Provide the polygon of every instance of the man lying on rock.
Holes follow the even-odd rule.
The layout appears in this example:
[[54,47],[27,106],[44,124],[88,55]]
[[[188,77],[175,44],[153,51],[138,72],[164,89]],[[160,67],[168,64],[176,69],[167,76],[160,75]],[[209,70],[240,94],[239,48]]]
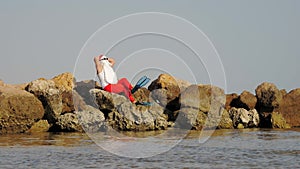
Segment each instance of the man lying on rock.
[[114,66],[115,62],[114,58],[109,58],[103,55],[98,56],[94,57],[94,60],[98,77],[101,85],[104,90],[113,93],[121,94],[122,93],[133,103],[145,105],[149,105],[151,103],[145,102],[141,103],[136,101],[132,95],[133,92],[137,90],[137,88],[139,88],[145,85],[151,80],[147,77],[143,77],[137,84],[134,88],[126,78],[121,78],[123,79],[118,80],[115,72],[112,67]]

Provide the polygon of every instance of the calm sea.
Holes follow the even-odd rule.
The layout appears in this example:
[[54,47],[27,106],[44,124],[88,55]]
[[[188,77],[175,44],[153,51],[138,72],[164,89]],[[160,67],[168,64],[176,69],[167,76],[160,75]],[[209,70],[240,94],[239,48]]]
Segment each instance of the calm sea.
[[163,132],[126,133],[122,133],[126,137],[121,137],[107,133],[98,133],[92,136],[80,133],[49,133],[6,135],[0,136],[0,169],[33,168],[45,168],[49,169],[64,168],[68,169],[79,168],[186,168],[300,168],[300,129],[281,130],[259,129],[243,130],[216,130],[211,136],[207,135],[201,136],[201,132],[191,131],[183,140],[178,135],[169,133],[169,137],[159,137]]

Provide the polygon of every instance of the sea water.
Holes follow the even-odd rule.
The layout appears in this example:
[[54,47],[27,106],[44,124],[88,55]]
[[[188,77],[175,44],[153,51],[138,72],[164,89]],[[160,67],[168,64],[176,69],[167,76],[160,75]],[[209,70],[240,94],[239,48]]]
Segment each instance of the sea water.
[[[107,133],[98,133],[97,145],[94,139],[91,139],[90,135],[83,133],[47,133],[4,135],[0,136],[0,169],[13,168],[45,168],[49,169],[60,168],[143,168],[300,168],[300,129],[279,130],[263,129],[244,129],[242,130],[217,130],[209,137],[203,141],[199,140],[200,131],[191,131],[183,140],[175,137],[170,137],[166,140],[162,139],[147,139],[156,134],[162,134],[153,132],[133,133],[124,133],[129,137],[124,139],[108,135]],[[131,145],[136,145],[127,149],[129,155],[133,148],[135,152],[149,150],[146,148],[152,145],[153,150],[157,150],[157,147],[172,147],[167,150],[162,150],[162,152],[145,158],[139,157],[127,157],[123,155],[102,147],[100,142],[122,145],[126,146]],[[137,138],[146,138],[144,142]],[[116,145],[112,149],[117,150]],[[178,142],[176,145],[172,141]]]

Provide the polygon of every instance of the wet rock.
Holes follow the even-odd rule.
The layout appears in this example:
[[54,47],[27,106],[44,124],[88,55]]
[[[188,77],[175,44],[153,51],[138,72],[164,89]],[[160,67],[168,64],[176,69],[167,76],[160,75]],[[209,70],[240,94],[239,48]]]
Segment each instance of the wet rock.
[[240,96],[237,96],[239,97],[233,99],[230,105],[231,105],[231,107],[239,108],[243,108],[247,110],[251,110],[256,108],[255,107],[257,103],[257,98],[251,93],[247,91],[243,91]]
[[49,131],[50,126],[51,127],[47,120],[39,120],[38,122],[34,123],[34,125],[30,128],[28,132],[30,133],[41,132],[45,132]]
[[[225,109],[222,114],[221,119],[219,122],[219,123],[217,127],[219,129],[230,129],[234,128],[232,119],[231,118],[228,111]],[[219,117],[218,115],[217,117]]]
[[97,89],[92,89],[90,92],[95,98],[100,109],[104,113],[107,118],[107,122],[112,128],[123,131],[138,131],[159,130],[166,129],[168,125],[167,119],[167,115],[164,114],[164,109],[160,106],[154,102],[152,106],[137,106],[133,104],[125,97],[121,95],[116,94]]
[[9,87],[0,86],[0,134],[9,133],[21,133],[25,132],[34,125],[35,122],[42,118],[44,114],[44,110],[42,104],[34,95],[22,90],[17,89]]
[[[245,110],[247,109],[241,108],[234,108],[234,107],[229,110],[229,114],[232,119],[233,123],[233,126],[236,128],[249,128],[258,127],[260,123],[260,120],[258,112],[257,113],[256,109],[253,109],[249,111]],[[242,125],[243,127],[240,126]]]
[[282,114],[283,117],[286,121],[291,127],[300,127],[300,88],[299,88],[291,91],[287,94],[284,96],[283,100],[280,105],[279,109],[275,110],[279,113]]
[[271,115],[271,122],[272,128],[281,128],[285,129],[286,128],[290,128],[290,126],[286,121],[282,114],[281,114],[277,112],[273,112]]
[[191,130],[189,129],[198,130],[202,130],[205,124],[207,117],[207,115],[203,112],[193,108],[181,108],[178,113],[178,116],[175,122],[175,127],[183,129]]

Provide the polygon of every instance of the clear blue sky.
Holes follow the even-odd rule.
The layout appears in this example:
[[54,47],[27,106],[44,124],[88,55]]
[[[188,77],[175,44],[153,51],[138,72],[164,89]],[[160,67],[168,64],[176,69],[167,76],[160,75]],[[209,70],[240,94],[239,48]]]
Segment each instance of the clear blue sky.
[[228,93],[235,92],[239,93],[246,89],[253,93],[257,85],[265,81],[273,82],[280,88],[289,90],[300,87],[299,67],[300,59],[300,0],[233,0],[219,1],[215,0],[199,1],[178,1],[174,0],[158,1],[90,1],[66,0],[42,1],[38,0],[18,1],[2,1],[0,3],[0,55],[1,59],[0,66],[0,79],[7,83],[19,83],[28,82],[41,77],[50,78],[63,72],[73,72],[76,60],[79,52],[89,37],[99,28],[109,22],[122,16],[138,12],[161,12],[173,14],[189,20],[204,32],[210,39],[219,53],[225,70]]

